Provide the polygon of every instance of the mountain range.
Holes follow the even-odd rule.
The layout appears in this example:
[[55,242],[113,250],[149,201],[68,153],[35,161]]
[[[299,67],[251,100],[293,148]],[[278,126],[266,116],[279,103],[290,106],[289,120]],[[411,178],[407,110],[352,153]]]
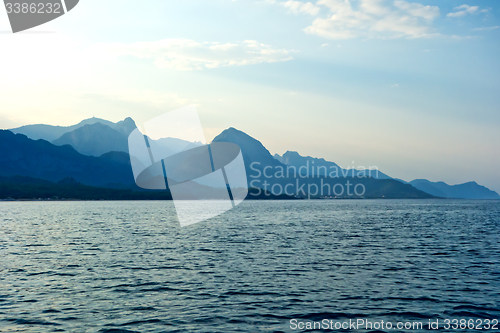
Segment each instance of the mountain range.
[[[58,183],[61,179],[70,178],[85,186],[92,186],[138,190],[133,177],[128,149],[128,135],[137,128],[135,123],[130,117],[116,123],[94,117],[68,127],[44,125],[29,125],[9,130],[0,130],[0,177],[24,176]],[[293,189],[300,189],[302,183],[309,187],[310,196],[314,187],[333,186],[350,181],[353,186],[360,185],[366,188],[366,193],[357,197],[370,198],[429,198],[434,197],[476,199],[500,199],[497,193],[473,182],[450,186],[442,182],[433,183],[427,180],[414,180],[408,183],[391,177],[377,170],[359,170],[342,168],[335,163],[321,158],[302,156],[297,152],[288,151],[281,156],[277,154],[273,156],[261,142],[243,132],[230,127],[214,138],[213,142],[229,142],[237,144],[241,148],[249,183],[248,188],[261,188],[272,193],[270,189],[273,185],[278,188],[299,180]],[[150,146],[159,145],[165,151],[176,152],[201,145],[201,142],[190,142],[174,138],[166,138],[155,140],[148,139]],[[294,175],[286,174],[278,174],[279,170],[296,171]],[[346,195],[334,195],[339,198]],[[268,186],[263,185],[267,180]]]
[[[261,187],[265,189],[270,189],[271,193],[278,194],[273,190],[274,186],[279,192],[288,186],[290,193],[300,193],[303,188],[302,196],[318,198],[332,197],[343,198],[432,198],[433,196],[417,189],[410,185],[391,179],[379,179],[363,176],[359,177],[350,175],[342,175],[334,177],[319,175],[312,177],[306,174],[301,174],[298,166],[285,164],[271,155],[269,151],[259,141],[243,132],[230,127],[214,138],[213,142],[229,142],[237,144],[241,149],[244,160],[250,187]],[[345,189],[350,186],[353,190],[357,186],[362,186],[366,190],[361,196],[353,192],[349,195]],[[339,190],[334,192],[336,186]],[[303,159],[307,161],[308,157]]]
[[10,131],[16,134],[24,134],[29,138],[33,140],[37,140],[42,139],[51,142],[59,138],[65,134],[71,132],[80,128],[86,125],[91,125],[96,123],[100,123],[108,126],[114,129],[120,122],[116,124],[110,121],[94,117],[89,119],[84,120],[79,123],[75,125],[65,127],[63,126],[56,126],[40,124],[30,125],[23,126],[18,128],[10,129]]
[[130,164],[130,160],[126,152],[108,152],[98,157],[82,155],[69,145],[57,146],[41,139],[35,141],[22,134],[15,134],[7,130],[0,130],[0,176],[6,177],[15,176],[26,176],[55,182],[70,177],[85,185],[107,187],[125,187],[134,185],[134,180]]
[[480,185],[473,181],[456,185],[449,185],[444,182],[431,182],[428,180],[420,179],[409,182],[414,187],[437,197],[449,198],[472,199],[500,199],[500,196],[495,192],[485,187]]
[[322,176],[337,175],[337,177],[348,177],[367,176],[378,179],[393,179],[377,169],[366,170],[350,169],[346,169],[342,168],[333,162],[327,161],[322,158],[315,158],[308,156],[305,157],[294,151],[288,151],[281,156],[275,153],[274,158],[286,165],[294,166],[298,169],[302,170],[301,174],[308,176]]

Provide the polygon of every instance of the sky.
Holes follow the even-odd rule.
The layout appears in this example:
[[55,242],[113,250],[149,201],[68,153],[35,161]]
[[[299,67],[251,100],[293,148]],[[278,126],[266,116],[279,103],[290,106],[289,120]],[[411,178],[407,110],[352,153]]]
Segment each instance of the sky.
[[139,124],[166,112],[192,104],[196,104],[208,142],[227,127],[235,127],[260,140],[272,154],[296,151],[305,156],[322,157],[344,167],[375,166],[390,176],[408,181],[421,178],[453,184],[475,181],[500,193],[500,2],[495,0],[439,0],[417,2],[398,0],[325,0],[313,1],[275,0],[154,0],[142,1],[120,0],[81,0],[76,8],[56,20],[22,33],[11,34],[6,11],[0,10],[0,129],[38,123],[67,126],[93,116],[115,121],[131,117]]

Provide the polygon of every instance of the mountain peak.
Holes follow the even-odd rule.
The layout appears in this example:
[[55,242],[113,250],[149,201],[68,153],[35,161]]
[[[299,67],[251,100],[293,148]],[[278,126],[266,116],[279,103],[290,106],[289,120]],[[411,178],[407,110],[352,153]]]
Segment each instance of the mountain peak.
[[286,155],[299,156],[301,156],[298,152],[294,151],[286,151],[284,155],[282,156]]
[[244,132],[237,129],[233,127],[229,127],[231,128],[226,129],[213,139],[213,142],[231,142],[237,144],[251,143],[260,146],[265,149],[261,142],[252,137]]
[[110,127],[102,123],[98,122],[91,124],[86,124],[83,126],[75,130],[76,131],[84,129],[96,128],[99,129],[106,129],[110,128]]
[[219,134],[219,136],[226,136],[230,135],[232,136],[237,135],[249,137],[251,138],[250,136],[242,131],[239,130],[233,127],[229,127]]
[[281,163],[275,159],[273,157],[260,141],[257,140],[244,132],[237,129],[233,127],[230,127],[214,138],[212,142],[228,142],[233,143],[239,146],[242,152],[245,163],[248,163],[256,161],[260,163],[260,165],[264,166],[268,166],[281,165]]
[[85,125],[90,125],[98,123],[104,124],[109,126],[113,124],[112,122],[104,119],[98,118],[94,116],[92,118],[86,119],[77,124],[72,126],[68,126],[67,128],[72,130],[75,129],[76,129]]
[[65,145],[70,145],[76,149],[80,153],[84,155],[95,156],[100,156],[105,153],[112,151],[128,152],[128,143],[127,138],[124,134],[117,130],[99,122],[91,124],[87,124],[71,132],[66,133],[56,140],[52,141],[52,143],[58,146]]
[[336,163],[327,161],[323,158],[316,158],[309,156],[303,156],[298,153],[299,152],[293,151],[287,151],[287,152],[283,154],[281,161],[285,164],[289,164],[304,163],[308,161],[312,163],[318,163],[318,165],[324,165],[330,167],[339,167]]
[[136,129],[137,127],[135,122],[131,117],[127,117],[127,118],[112,125],[111,127],[119,132],[124,135],[128,137],[132,131]]
[[[327,161],[323,158],[317,158],[309,156],[303,156],[298,153],[299,152],[293,151],[287,151],[283,156],[284,159],[295,158],[303,158],[308,159],[312,161],[323,162],[327,162]],[[332,162],[328,162],[329,163],[334,163]]]

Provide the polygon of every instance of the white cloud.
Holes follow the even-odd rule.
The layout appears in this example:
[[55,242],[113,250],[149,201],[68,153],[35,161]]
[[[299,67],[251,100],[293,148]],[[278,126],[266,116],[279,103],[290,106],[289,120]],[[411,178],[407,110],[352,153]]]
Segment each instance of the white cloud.
[[283,1],[269,0],[265,0],[262,2],[269,4],[277,4],[286,8],[292,13],[297,14],[303,13],[308,14],[314,16],[318,15],[320,11],[320,7],[317,6],[310,2],[304,2],[292,0]]
[[468,14],[472,14],[478,12],[479,8],[478,6],[471,6],[464,4],[460,6],[453,8],[457,11],[447,14],[448,17],[460,17],[464,16]]
[[320,10],[320,8],[312,3],[310,2],[304,3],[299,1],[289,0],[284,2],[280,2],[279,4],[288,9],[295,14],[304,13],[314,16],[318,15]]
[[460,35],[451,35],[451,38],[455,40],[464,40],[478,38],[474,36]]
[[397,0],[393,2],[382,0],[360,0],[357,8],[353,7],[354,1],[346,0],[319,0],[317,4],[328,8],[331,14],[326,18],[318,18],[313,21],[312,25],[305,29],[306,33],[318,35],[330,39],[348,39],[357,37],[368,38],[416,38],[429,37],[439,35],[433,31],[431,24],[439,15],[439,8],[436,6],[427,6],[417,3],[411,3],[401,0]]
[[163,40],[148,42],[139,42],[127,44],[122,43],[106,44],[98,44],[93,47],[94,53],[99,54],[106,54],[111,57],[130,56],[142,59],[151,59],[158,68],[167,68],[186,71],[199,70],[229,66],[239,66],[263,63],[269,63],[287,61],[292,59],[291,55],[294,51],[282,49],[275,49],[268,45],[262,44],[252,40],[235,43],[227,43],[223,44],[214,42],[206,42],[202,43],[187,39],[167,39]]
[[216,50],[227,51],[234,48],[238,46],[238,44],[235,44],[227,43],[225,44],[215,44],[210,46],[211,51],[212,50]]
[[440,12],[437,6],[424,5],[417,3],[409,3],[405,1],[396,0],[394,3],[395,6],[403,10],[416,17],[421,17],[428,20],[433,20],[440,16]]
[[500,26],[493,26],[491,27],[485,27],[475,28],[472,30],[477,31],[483,31],[494,30],[500,28]]
[[383,4],[384,0],[371,0],[367,1],[365,0],[361,0],[359,6],[359,8],[365,12],[366,13],[376,15],[385,15],[389,13],[389,9],[385,6]]

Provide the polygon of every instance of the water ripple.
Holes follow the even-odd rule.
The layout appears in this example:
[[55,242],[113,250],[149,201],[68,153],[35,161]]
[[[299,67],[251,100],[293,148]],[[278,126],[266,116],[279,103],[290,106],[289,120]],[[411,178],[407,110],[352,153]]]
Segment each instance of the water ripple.
[[290,318],[306,321],[366,319],[370,320],[427,322],[434,319],[500,319],[500,203],[495,201],[439,200],[362,200],[322,201],[301,201],[245,202],[234,209],[214,219],[182,229],[178,227],[173,205],[169,202],[3,202],[0,241],[0,332],[91,332],[119,333],[128,332],[290,332]]

